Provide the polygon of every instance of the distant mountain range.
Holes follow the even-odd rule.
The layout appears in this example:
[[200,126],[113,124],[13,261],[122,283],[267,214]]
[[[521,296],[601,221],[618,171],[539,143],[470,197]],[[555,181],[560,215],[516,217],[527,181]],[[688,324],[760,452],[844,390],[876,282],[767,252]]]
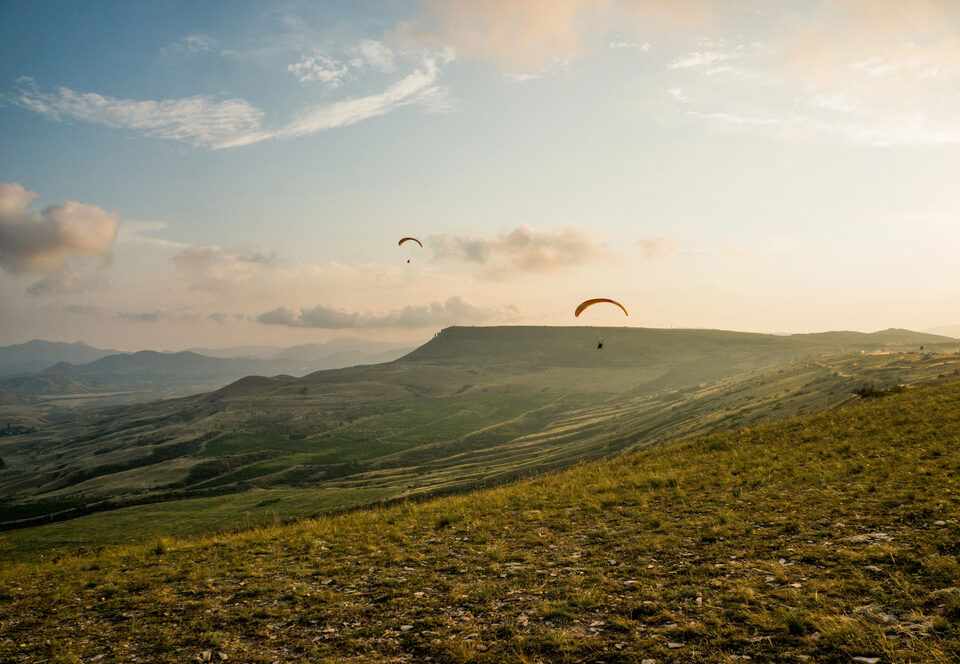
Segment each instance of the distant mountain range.
[[68,343],[33,340],[22,344],[0,347],[0,376],[5,376],[38,372],[58,362],[69,362],[75,364],[88,363],[109,355],[118,353],[121,351],[94,348],[82,342]]
[[188,351],[211,357],[230,358],[280,359],[313,362],[330,359],[330,363],[340,365],[322,368],[338,368],[360,363],[372,363],[367,360],[388,361],[377,358],[386,357],[396,359],[398,351],[408,352],[422,343],[369,341],[350,337],[342,337],[323,343],[303,344],[285,348],[281,347],[260,345],[248,345],[214,349],[210,348],[192,348]]
[[284,348],[268,346],[244,346],[207,350],[220,356],[191,351],[163,352],[148,350],[131,353],[93,348],[81,342],[71,344],[36,340],[12,346],[0,347],[0,405],[69,405],[61,396],[72,395],[71,406],[80,405],[86,400],[95,399],[99,405],[136,402],[212,390],[249,375],[273,376],[282,374],[298,376],[319,370],[388,362],[407,354],[414,347],[408,343],[381,342],[344,338],[320,344],[310,344]]

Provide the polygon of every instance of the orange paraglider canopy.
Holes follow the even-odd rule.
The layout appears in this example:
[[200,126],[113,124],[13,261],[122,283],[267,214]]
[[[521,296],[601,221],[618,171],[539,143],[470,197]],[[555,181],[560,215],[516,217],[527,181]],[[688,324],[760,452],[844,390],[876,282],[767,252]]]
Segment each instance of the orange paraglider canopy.
[[575,310],[575,317],[579,317],[582,312],[589,307],[595,304],[602,303],[609,303],[617,306],[623,311],[625,315],[629,315],[624,306],[618,302],[614,300],[606,298],[596,298],[587,300],[578,305]]
[[417,239],[413,237],[405,237],[401,239],[400,239],[398,243],[398,247],[404,244],[405,242],[410,241],[416,242],[421,248],[423,247],[422,243]]

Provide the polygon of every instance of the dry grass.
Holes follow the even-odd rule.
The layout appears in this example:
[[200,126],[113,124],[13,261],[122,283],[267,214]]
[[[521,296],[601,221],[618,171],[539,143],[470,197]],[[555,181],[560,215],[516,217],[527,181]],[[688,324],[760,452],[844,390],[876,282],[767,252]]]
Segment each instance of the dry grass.
[[219,660],[221,652],[232,661],[533,662],[674,662],[786,661],[849,662],[853,656],[879,657],[884,662],[953,662],[960,656],[960,480],[960,386],[910,390],[815,416],[708,437],[570,470],[509,487],[254,530],[219,539],[158,540],[40,564],[7,566],[0,575],[0,660],[9,661],[87,662]]

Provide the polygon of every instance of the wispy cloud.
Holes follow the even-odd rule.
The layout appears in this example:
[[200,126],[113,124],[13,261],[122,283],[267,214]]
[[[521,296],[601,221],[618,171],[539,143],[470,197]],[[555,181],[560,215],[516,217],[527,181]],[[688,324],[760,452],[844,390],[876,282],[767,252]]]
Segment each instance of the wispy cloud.
[[44,275],[43,279],[31,286],[29,292],[36,295],[62,294],[87,289],[98,281],[93,275],[79,273],[74,265],[78,260],[91,259],[103,264],[108,263],[121,219],[120,213],[106,211],[96,206],[70,201],[60,205],[50,206],[39,212],[28,212],[28,207],[38,195],[16,183],[0,184],[0,267],[14,274],[36,273]]
[[652,51],[652,44],[646,41],[638,42],[618,40],[608,42],[608,48],[616,50],[628,49],[629,50],[634,50],[646,53]]
[[[195,147],[219,149],[249,145],[273,138],[303,137],[386,114],[404,105],[421,104],[432,110],[442,110],[450,105],[449,97],[437,82],[440,68],[453,57],[452,52],[435,52],[425,56],[420,66],[379,93],[346,99],[303,109],[289,122],[271,127],[265,124],[265,112],[242,99],[215,100],[207,95],[157,101],[142,101],[112,98],[95,93],[81,93],[62,86],[55,92],[42,92],[31,79],[21,79],[19,89],[11,98],[14,103],[56,121],[79,120],[135,131],[147,136],[186,143]],[[316,70],[305,66],[302,76],[318,75]],[[338,82],[335,76],[326,82]]]
[[236,141],[239,137],[256,135],[260,130],[265,113],[242,99],[215,100],[207,95],[158,101],[119,99],[94,93],[81,93],[65,87],[58,88],[56,92],[41,92],[31,79],[21,79],[21,87],[12,99],[19,105],[56,121],[71,119],[86,121],[114,128],[135,130],[147,136],[187,143],[196,147],[221,147]]
[[767,24],[767,34],[763,43],[730,43],[721,39],[705,42],[667,64],[686,89],[693,90],[698,103],[682,110],[686,115],[726,131],[757,133],[783,140],[838,140],[870,146],[953,145],[960,141],[960,37],[960,4],[945,0],[919,0],[910,4],[888,0],[833,0],[793,13],[789,21]]
[[478,324],[495,320],[504,321],[514,319],[520,314],[516,307],[508,306],[493,309],[476,306],[464,301],[459,297],[453,297],[443,302],[435,302],[425,305],[412,305],[385,313],[362,312],[350,311],[321,305],[308,309],[295,309],[280,307],[257,316],[256,320],[262,324],[329,329],[368,328],[425,328],[461,324]]
[[262,254],[233,254],[222,251],[220,247],[199,245],[188,245],[176,253],[172,258],[172,262],[188,278],[193,289],[216,292],[231,289],[247,281],[261,270],[262,266],[269,262],[273,258]]
[[350,61],[351,66],[359,69],[370,67],[383,73],[393,72],[395,68],[395,56],[393,50],[380,41],[369,39],[363,39],[352,50],[356,55]]
[[661,236],[650,239],[642,239],[637,242],[643,256],[649,260],[654,260],[662,258],[673,253],[677,250],[677,244],[672,238]]
[[218,46],[218,41],[209,35],[201,33],[193,33],[168,44],[161,48],[161,54],[165,56],[185,55],[212,52]]
[[156,309],[141,311],[115,310],[96,304],[89,305],[71,305],[63,307],[63,311],[71,314],[95,317],[99,319],[110,318],[128,322],[149,324],[163,322],[188,323],[199,323],[210,321],[222,324],[232,321],[245,321],[249,319],[246,314],[218,312],[208,313],[189,308],[173,309]]
[[645,258],[649,260],[659,260],[679,254],[708,254],[728,256],[742,256],[750,254],[760,256],[774,253],[794,250],[800,247],[801,243],[794,238],[778,236],[772,237],[761,243],[727,244],[721,243],[706,243],[699,241],[688,241],[682,242],[678,239],[665,236],[658,236],[651,239],[642,239],[638,241],[638,248]]
[[563,228],[550,231],[539,231],[526,226],[521,226],[511,231],[491,238],[444,235],[431,237],[429,244],[436,260],[454,260],[483,266],[482,276],[495,279],[504,278],[520,273],[548,272],[562,270],[586,263],[614,258],[614,252],[610,251],[587,230],[576,228]]
[[581,49],[591,24],[600,14],[605,13],[605,2],[593,0],[512,0],[508,2],[475,2],[471,0],[427,0],[423,3],[426,11],[419,20],[400,24],[397,33],[399,39],[420,44],[439,44],[450,47],[466,57],[494,60],[508,70],[521,73],[541,71],[556,59],[565,60]]
[[314,134],[333,128],[351,125],[363,120],[385,114],[402,106],[429,100],[431,93],[437,90],[436,84],[439,68],[453,57],[450,53],[441,53],[426,58],[420,67],[378,94],[355,98],[318,106],[301,113],[296,119],[274,133],[275,136],[296,137]]
[[566,73],[573,59],[568,57],[566,58],[555,58],[550,62],[537,70],[522,72],[509,72],[504,74],[504,78],[516,82],[521,82],[543,78],[558,76]]
[[296,76],[301,83],[318,82],[333,88],[338,87],[349,70],[347,66],[325,54],[319,53],[303,57],[296,63],[289,65],[287,69]]

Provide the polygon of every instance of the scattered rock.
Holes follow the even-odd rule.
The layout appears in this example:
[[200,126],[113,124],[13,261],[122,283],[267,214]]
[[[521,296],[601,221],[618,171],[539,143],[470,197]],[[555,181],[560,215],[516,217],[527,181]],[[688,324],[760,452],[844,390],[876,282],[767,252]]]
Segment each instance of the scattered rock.
[[666,646],[670,649],[676,649],[683,648],[685,644],[676,642],[668,642]]
[[876,664],[880,661],[879,657],[858,656],[854,656],[852,659],[853,662],[857,664]]
[[[95,656],[90,659],[91,662],[97,662],[101,660],[106,656],[102,653]],[[49,644],[49,640],[47,643]]]
[[222,652],[218,652],[218,656],[221,661],[225,661],[229,659],[228,655],[226,653]]
[[656,664],[656,660],[654,659],[642,659],[640,664]]
[[893,537],[883,532],[872,532],[870,533],[856,535],[843,538],[843,541],[854,543],[885,542],[893,541]]
[[200,657],[202,661],[210,661],[212,657],[212,651],[207,650],[209,651],[203,651],[200,653]]
[[405,632],[413,629],[413,625],[407,625],[402,625],[400,626],[400,630]]
[[960,595],[960,588],[956,587],[948,587],[933,591],[929,595],[930,599],[935,600],[945,600],[955,596]]
[[943,520],[938,520],[933,522],[933,525],[942,527],[947,525],[947,522]]

